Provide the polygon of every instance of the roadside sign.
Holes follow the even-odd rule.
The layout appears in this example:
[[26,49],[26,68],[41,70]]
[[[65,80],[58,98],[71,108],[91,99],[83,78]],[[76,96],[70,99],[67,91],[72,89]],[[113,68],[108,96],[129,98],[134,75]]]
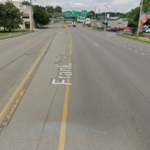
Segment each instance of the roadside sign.
[[71,13],[71,17],[78,17],[79,15],[79,11],[72,11]]
[[66,11],[65,13],[65,17],[78,17],[79,15],[79,11]]
[[70,17],[71,15],[71,11],[66,11],[65,13],[65,17]]
[[124,31],[130,31],[130,27],[124,27]]
[[87,10],[82,10],[82,18],[87,18]]

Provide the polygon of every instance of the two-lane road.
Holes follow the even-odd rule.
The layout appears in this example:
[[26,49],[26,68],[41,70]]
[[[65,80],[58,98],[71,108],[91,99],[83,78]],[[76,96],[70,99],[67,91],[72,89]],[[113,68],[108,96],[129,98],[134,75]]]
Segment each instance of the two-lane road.
[[[0,149],[5,150],[68,150],[150,150],[150,89],[150,50],[148,44],[135,41],[116,36],[115,34],[107,32],[98,32],[79,26],[75,28],[71,27],[67,29],[61,28],[57,31],[38,67],[35,71],[27,86],[23,86],[24,93],[19,104],[17,104],[17,108],[6,127],[4,127],[0,134]],[[50,39],[55,32],[57,28],[38,32],[33,34],[39,34],[32,39],[29,36],[28,41],[20,45],[18,44],[12,49],[15,56],[17,52],[17,48],[22,47],[23,54],[26,52],[24,47],[29,42],[34,43],[36,48],[32,52],[32,59],[25,60],[21,56],[15,66],[8,65],[10,73],[14,73],[11,68],[15,71],[19,66],[26,67],[25,61],[35,61],[42,52]],[[12,48],[7,51],[2,50],[3,57],[1,64],[1,68],[7,66],[5,58],[8,58]],[[4,93],[8,96],[4,99],[2,96],[0,103],[1,109],[5,107],[6,98],[10,98],[11,94],[15,91],[15,86],[10,94]],[[22,78],[26,76],[27,71],[15,82],[16,88],[20,83]],[[0,78],[5,88],[8,78]],[[43,41],[45,37],[49,38],[39,46],[40,40]],[[32,67],[33,63],[28,67],[28,71]],[[31,55],[29,51],[29,55],[25,55],[26,57]],[[1,90],[4,87],[0,86]]]

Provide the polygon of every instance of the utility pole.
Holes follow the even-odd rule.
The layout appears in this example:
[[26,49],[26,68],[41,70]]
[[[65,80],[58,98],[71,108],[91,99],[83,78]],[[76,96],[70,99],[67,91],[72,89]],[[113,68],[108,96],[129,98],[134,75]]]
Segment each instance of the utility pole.
[[95,18],[96,16],[96,4],[95,6]]
[[[143,6],[143,0],[141,0],[141,6],[140,10],[139,21],[138,25],[137,34],[136,38],[138,39],[140,26],[141,19],[141,15]],[[132,28],[132,30],[133,30],[133,29]]]
[[115,10],[115,14],[114,21],[115,19],[117,10]]
[[30,25],[31,27],[31,31],[33,31],[33,13],[32,0],[30,0],[30,4],[31,14],[31,21]]

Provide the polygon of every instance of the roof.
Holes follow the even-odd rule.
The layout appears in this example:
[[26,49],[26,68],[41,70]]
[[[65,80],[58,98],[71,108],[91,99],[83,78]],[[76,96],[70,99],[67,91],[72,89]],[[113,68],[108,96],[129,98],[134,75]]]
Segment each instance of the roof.
[[149,15],[150,15],[150,11],[144,14]]

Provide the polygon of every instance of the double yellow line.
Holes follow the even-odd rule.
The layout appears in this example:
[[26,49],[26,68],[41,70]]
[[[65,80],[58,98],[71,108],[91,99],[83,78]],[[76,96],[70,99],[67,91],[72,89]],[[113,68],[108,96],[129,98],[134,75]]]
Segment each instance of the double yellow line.
[[[12,96],[7,103],[3,109],[0,114],[0,121],[4,115],[9,108],[12,103],[17,95],[18,95],[19,92],[23,87],[25,83],[29,77],[36,66],[40,60],[47,49],[51,43],[56,33],[54,34],[53,35],[49,42],[41,54],[32,67],[21,83]],[[15,102],[11,109],[8,113],[6,117],[0,127],[0,129],[1,131],[3,127],[4,128],[8,123],[10,119],[13,114],[19,103],[19,102],[24,94],[25,93],[25,89],[23,89]]]
[[[65,97],[64,104],[63,113],[61,127],[59,142],[58,150],[64,150],[65,145],[65,141],[66,127],[67,118],[68,104],[69,94],[69,90],[70,86],[68,85],[66,85]],[[69,63],[71,63],[72,49],[72,40],[70,32],[69,31],[70,41],[70,45],[69,43],[70,48],[70,52]],[[67,83],[70,83],[70,79],[69,77],[71,76],[68,76]],[[70,65],[68,68],[68,71],[70,71]]]

